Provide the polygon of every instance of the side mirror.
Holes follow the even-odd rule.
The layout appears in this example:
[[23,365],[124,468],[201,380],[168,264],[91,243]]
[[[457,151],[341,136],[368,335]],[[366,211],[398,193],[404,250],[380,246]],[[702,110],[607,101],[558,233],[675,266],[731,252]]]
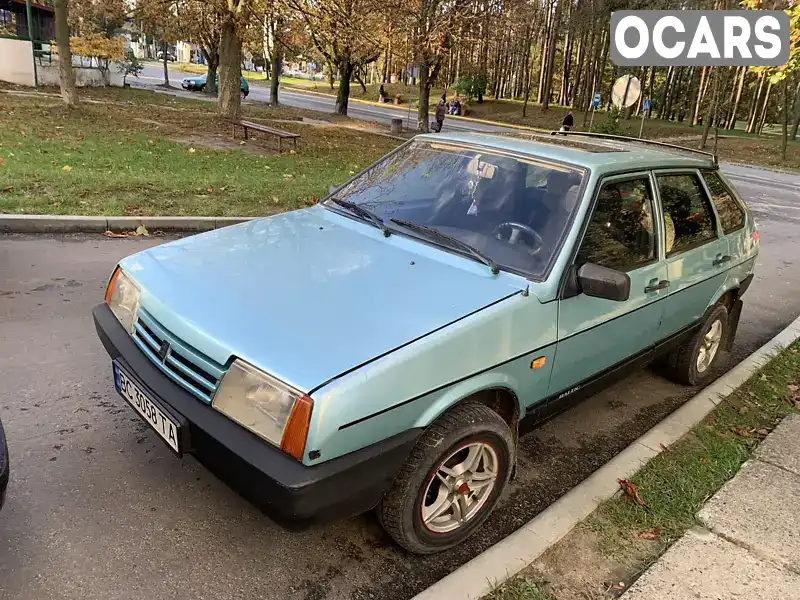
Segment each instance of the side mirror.
[[585,263],[578,271],[577,276],[580,289],[585,295],[616,301],[623,301],[628,300],[630,293],[630,278],[626,273],[591,263]]

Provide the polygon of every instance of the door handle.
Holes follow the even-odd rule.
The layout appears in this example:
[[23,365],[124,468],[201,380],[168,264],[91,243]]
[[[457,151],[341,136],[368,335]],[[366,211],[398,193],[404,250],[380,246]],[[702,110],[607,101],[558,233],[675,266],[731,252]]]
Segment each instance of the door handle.
[[732,260],[732,257],[729,255],[720,255],[722,254],[718,255],[717,256],[713,262],[713,266],[718,266]]
[[670,284],[670,280],[662,280],[658,281],[654,279],[650,283],[650,284],[645,287],[645,293],[648,293],[668,288]]

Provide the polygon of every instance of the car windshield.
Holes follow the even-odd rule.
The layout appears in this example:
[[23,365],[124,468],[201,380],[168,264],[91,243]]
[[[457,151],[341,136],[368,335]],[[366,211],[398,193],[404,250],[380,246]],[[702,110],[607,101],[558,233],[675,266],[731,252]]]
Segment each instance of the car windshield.
[[[461,253],[487,257],[502,268],[539,279],[545,274],[576,207],[585,170],[533,157],[521,157],[496,150],[464,146],[448,142],[420,142],[406,145],[335,192],[335,198],[357,204],[379,218],[392,229],[423,238]],[[326,205],[334,209],[347,211],[345,204],[328,201]],[[465,252],[465,247],[470,247],[477,252]],[[351,211],[358,219],[363,216]]]

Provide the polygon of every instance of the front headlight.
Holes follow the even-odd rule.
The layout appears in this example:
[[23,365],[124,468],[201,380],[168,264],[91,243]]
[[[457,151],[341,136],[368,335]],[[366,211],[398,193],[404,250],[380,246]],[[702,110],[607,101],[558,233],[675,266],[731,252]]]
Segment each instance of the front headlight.
[[126,331],[132,333],[139,302],[140,290],[134,281],[129,277],[125,273],[121,268],[117,267],[110,280],[107,288],[105,298],[106,302]]
[[307,436],[313,402],[310,398],[256,368],[244,361],[236,359],[225,374],[212,402],[212,407],[228,417],[299,460],[302,460]]

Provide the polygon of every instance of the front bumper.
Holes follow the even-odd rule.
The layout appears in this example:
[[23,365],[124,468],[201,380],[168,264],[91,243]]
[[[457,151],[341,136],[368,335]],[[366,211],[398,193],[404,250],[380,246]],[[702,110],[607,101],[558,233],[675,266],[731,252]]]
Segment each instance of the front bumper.
[[202,402],[169,379],[144,355],[107,306],[101,303],[93,311],[95,325],[100,338],[111,358],[120,362],[154,398],[176,413],[182,423],[188,424],[188,434],[184,448],[221,479],[281,524],[292,527],[347,518],[368,511],[378,503],[402,466],[421,432],[419,428],[410,430],[344,456],[313,466],[305,466]]
[[6,492],[9,480],[10,470],[8,448],[2,424],[0,422],[0,507],[1,509],[5,501]]

